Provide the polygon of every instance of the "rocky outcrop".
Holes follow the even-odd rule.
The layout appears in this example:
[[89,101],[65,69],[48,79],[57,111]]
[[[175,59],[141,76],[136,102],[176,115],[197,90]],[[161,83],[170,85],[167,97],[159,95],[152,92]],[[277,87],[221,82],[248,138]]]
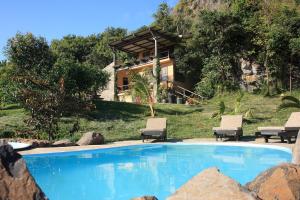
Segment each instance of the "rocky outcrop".
[[77,143],[77,144],[81,146],[84,145],[91,145],[104,144],[104,136],[100,133],[95,132],[91,131],[92,132],[88,132],[84,134],[83,135]]
[[252,191],[256,193],[259,198],[263,200],[300,200],[300,166],[293,164],[288,164],[286,163],[272,168],[264,172],[259,175],[251,182],[247,184],[247,188]]
[[252,92],[256,90],[257,89],[259,89],[262,83],[264,78],[264,74],[263,69],[260,65],[254,62],[246,61],[248,60],[241,59],[240,62],[241,69],[242,73],[241,78],[241,88],[247,91]]
[[232,179],[226,176],[219,172],[218,168],[209,168],[200,173],[187,182],[187,183],[180,188],[172,195],[167,200],[215,200],[219,199],[226,200],[255,200],[256,198],[251,192]]
[[43,200],[47,199],[44,194],[36,183],[34,179],[30,174],[26,166],[25,162],[19,154],[14,152],[13,148],[9,145],[2,145],[0,148],[0,199],[7,200],[23,199],[30,200]]
[[141,196],[143,197],[139,197],[131,199],[132,200],[159,200],[154,196]]
[[69,139],[61,139],[63,140],[59,140],[53,143],[52,146],[56,147],[60,147],[73,146],[77,146],[79,145],[75,143],[70,141]]

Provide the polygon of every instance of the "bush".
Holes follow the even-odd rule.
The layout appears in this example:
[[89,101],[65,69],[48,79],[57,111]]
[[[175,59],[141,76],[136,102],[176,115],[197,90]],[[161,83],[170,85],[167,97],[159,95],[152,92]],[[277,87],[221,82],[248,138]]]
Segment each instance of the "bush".
[[204,78],[197,84],[195,89],[197,93],[198,93],[202,96],[208,98],[212,98],[215,94],[215,87],[212,83],[208,78]]
[[11,138],[15,137],[15,132],[11,130],[4,130],[0,132],[0,138]]

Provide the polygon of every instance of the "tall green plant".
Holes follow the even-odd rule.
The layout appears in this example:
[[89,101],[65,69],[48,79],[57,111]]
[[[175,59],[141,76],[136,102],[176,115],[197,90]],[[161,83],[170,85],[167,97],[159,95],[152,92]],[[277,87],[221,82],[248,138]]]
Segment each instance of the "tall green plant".
[[288,108],[300,108],[300,99],[297,98],[292,96],[285,96],[281,98],[282,102],[279,106],[278,109],[278,110]]
[[152,91],[150,77],[150,73],[147,71],[143,72],[145,73],[139,74],[141,73],[131,72],[129,74],[130,86],[130,90],[133,96],[138,97],[141,99],[142,103],[148,104],[148,105],[150,109],[151,117],[153,117],[155,116],[154,105],[154,100],[152,95]]

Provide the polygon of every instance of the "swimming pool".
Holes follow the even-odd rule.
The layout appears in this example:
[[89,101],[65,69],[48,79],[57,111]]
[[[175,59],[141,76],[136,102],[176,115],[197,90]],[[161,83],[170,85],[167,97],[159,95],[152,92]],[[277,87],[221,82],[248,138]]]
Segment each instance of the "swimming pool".
[[134,197],[145,195],[154,195],[160,199],[164,199],[195,175],[207,168],[217,166],[221,172],[233,178],[242,184],[244,184],[256,177],[259,173],[266,169],[282,162],[291,162],[291,151],[285,148],[260,145],[250,145],[244,146],[237,143],[231,145],[220,143],[215,144],[149,144],[93,150],[80,151],[76,152],[30,155],[24,156],[29,169],[42,189],[51,200],[75,200],[128,200]]

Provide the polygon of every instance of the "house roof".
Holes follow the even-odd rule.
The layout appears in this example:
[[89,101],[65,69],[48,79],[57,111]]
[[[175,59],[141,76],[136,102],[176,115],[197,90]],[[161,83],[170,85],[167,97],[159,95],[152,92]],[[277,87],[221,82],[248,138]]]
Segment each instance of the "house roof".
[[179,37],[173,34],[163,31],[159,28],[155,27],[151,27],[151,28],[134,33],[121,39],[121,40],[110,43],[111,47],[117,50],[123,51],[131,54],[135,54],[141,52],[154,49],[154,42],[153,38],[156,37],[157,39],[158,44],[158,48],[160,49],[172,46],[178,42]]

